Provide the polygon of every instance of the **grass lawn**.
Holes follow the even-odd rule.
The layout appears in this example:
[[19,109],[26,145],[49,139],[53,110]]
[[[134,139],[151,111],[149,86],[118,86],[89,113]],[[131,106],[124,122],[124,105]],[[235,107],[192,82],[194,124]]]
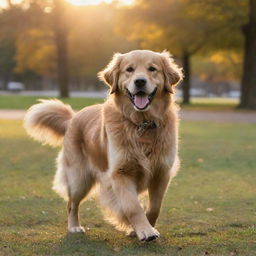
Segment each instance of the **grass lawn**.
[[231,111],[238,110],[237,107],[239,103],[239,100],[237,99],[221,98],[192,98],[191,100],[191,104],[187,105],[183,105],[182,108],[194,110],[198,110],[215,111]]
[[[206,98],[192,98],[192,104],[187,106],[183,106],[184,109],[201,110],[213,110],[230,111],[235,110],[237,105],[238,105],[238,101],[236,99]],[[0,95],[0,109],[28,109],[32,105],[36,103],[38,98],[50,98],[48,97],[27,96],[13,95]],[[68,99],[60,99],[63,101],[71,105],[74,109],[81,109],[86,106],[97,103],[103,102],[103,99],[83,98],[70,98]]]
[[[34,104],[38,103],[37,100],[40,99],[51,99],[56,97],[46,97],[30,96],[10,95],[0,95],[0,109],[27,109]],[[71,105],[73,109],[81,109],[86,106],[97,103],[99,103],[103,102],[103,99],[87,98],[66,98],[60,100],[64,102]]]
[[124,234],[115,230],[112,226],[103,221],[101,213],[94,199],[84,203],[81,208],[81,220],[87,231],[86,235],[66,235],[66,203],[51,190],[51,183],[54,173],[54,163],[57,150],[46,146],[42,146],[28,138],[22,128],[20,121],[0,120],[0,226],[0,255],[93,255],[97,256],[106,255],[191,255],[195,256],[204,255],[228,256],[235,255],[256,255],[256,160],[256,140],[255,125],[243,124],[228,124],[185,122],[181,123],[181,142],[180,151],[182,166],[179,174],[173,181],[165,198],[157,227],[161,234],[161,238],[155,242],[147,243],[141,243],[132,238],[126,238]]

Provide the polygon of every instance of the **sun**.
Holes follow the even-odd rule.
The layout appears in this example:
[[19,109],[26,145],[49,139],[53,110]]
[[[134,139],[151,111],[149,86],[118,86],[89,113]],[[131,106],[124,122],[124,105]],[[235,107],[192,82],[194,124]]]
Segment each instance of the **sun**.
[[[8,6],[8,1],[6,0],[0,0],[0,7],[3,7],[4,8]],[[12,0],[11,3],[14,4],[19,4],[23,1],[21,0]]]
[[[83,5],[97,5],[104,2],[105,3],[110,3],[114,0],[64,0],[74,5],[78,5],[76,6]],[[133,3],[135,1],[133,0],[119,0],[120,2],[121,3],[125,5],[129,5]],[[0,0],[0,7],[6,7],[7,5],[7,1],[5,0]],[[21,0],[12,0],[12,3],[17,4],[21,3],[23,1]]]
[[[110,3],[113,1],[111,0],[67,0],[65,1],[69,2],[74,5],[96,5],[104,2],[106,3]],[[120,0],[121,3],[129,5],[129,4],[133,4],[131,3],[135,0]]]

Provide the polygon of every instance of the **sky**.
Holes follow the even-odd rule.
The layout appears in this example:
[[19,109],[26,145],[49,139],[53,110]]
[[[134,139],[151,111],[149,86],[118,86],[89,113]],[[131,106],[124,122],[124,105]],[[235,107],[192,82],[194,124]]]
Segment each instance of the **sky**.
[[[5,6],[6,4],[6,0],[0,0],[0,6]],[[12,0],[13,3],[18,3],[22,1],[23,0]]]
[[[75,5],[95,5],[100,3],[102,2],[109,3],[113,0],[65,0]],[[132,0],[121,0],[121,2],[123,2],[125,4],[130,4],[134,1]]]
[[[66,0],[66,1],[71,3],[75,5],[96,5],[103,2],[108,3],[109,3],[113,0]],[[134,1],[132,0],[122,0],[120,1],[124,3],[125,4],[130,4]],[[0,0],[0,6],[4,7],[6,4],[6,0]],[[18,3],[22,1],[23,0],[12,0],[13,3]]]

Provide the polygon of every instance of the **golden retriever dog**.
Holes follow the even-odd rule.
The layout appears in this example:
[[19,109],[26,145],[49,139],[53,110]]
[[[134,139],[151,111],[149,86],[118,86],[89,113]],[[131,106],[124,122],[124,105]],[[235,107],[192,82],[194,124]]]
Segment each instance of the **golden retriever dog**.
[[[24,127],[33,138],[45,144],[49,144],[53,146],[62,145],[62,149],[57,159],[57,169],[52,188],[61,196],[68,201],[68,232],[84,232],[84,228],[79,223],[79,204],[89,193],[95,185],[99,185],[99,198],[108,218],[116,227],[125,231],[131,235],[137,235],[138,239],[144,241],[154,240],[159,237],[159,233],[154,227],[159,214],[164,194],[171,179],[177,172],[179,163],[177,152],[177,110],[173,99],[174,87],[182,78],[181,69],[176,65],[168,52],[159,53],[147,50],[136,50],[123,54],[115,54],[108,66],[99,74],[99,78],[110,86],[110,93],[108,98],[104,103],[87,107],[76,113],[70,107],[57,100],[43,100],[29,109],[24,120]],[[140,203],[138,197],[143,191],[148,192],[149,199],[146,214]]]

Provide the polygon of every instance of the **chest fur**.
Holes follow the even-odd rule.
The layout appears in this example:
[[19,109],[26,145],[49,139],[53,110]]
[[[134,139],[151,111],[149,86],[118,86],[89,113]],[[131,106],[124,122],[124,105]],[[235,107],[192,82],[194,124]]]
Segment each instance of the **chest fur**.
[[162,163],[162,161],[165,165],[168,161],[165,160],[169,158],[171,163],[174,154],[175,154],[177,146],[176,140],[176,132],[174,127],[160,127],[153,129],[145,130],[142,134],[138,133],[138,130],[134,127],[129,126],[125,128],[124,127],[117,132],[109,136],[110,141],[109,146],[109,157],[112,158],[111,162],[120,161],[124,163],[135,162],[143,168],[151,170],[151,172],[153,167]]

